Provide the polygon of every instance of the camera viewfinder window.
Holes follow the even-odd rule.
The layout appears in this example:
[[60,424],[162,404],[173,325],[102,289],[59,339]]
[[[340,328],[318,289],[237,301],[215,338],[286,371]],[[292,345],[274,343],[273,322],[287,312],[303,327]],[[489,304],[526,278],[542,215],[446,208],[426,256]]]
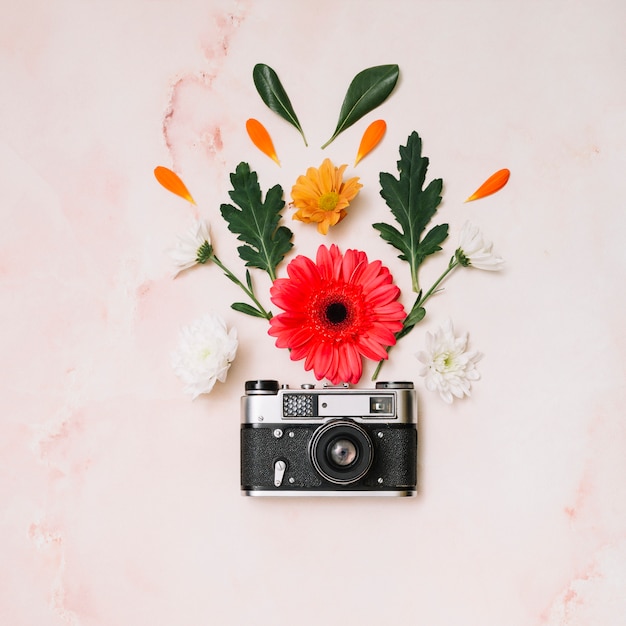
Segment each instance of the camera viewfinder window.
[[370,414],[391,414],[393,411],[393,400],[392,396],[375,396],[370,398]]

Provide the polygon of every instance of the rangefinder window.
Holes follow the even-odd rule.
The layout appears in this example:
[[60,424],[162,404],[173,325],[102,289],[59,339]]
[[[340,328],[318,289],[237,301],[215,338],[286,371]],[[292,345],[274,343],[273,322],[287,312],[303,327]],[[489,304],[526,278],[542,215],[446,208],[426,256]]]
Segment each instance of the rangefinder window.
[[370,397],[370,413],[378,415],[383,414],[389,414],[389,415],[393,413],[393,396],[376,396]]

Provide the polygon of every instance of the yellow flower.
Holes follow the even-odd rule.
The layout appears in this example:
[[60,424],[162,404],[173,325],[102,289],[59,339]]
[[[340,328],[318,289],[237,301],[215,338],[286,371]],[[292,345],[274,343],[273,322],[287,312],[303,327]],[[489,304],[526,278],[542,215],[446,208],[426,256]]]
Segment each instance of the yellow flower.
[[342,165],[337,169],[327,157],[323,162],[319,169],[312,167],[308,168],[306,175],[299,176],[291,192],[293,203],[298,210],[292,217],[305,223],[316,223],[318,231],[322,234],[327,234],[329,227],[339,223],[347,214],[346,209],[357,194],[362,186],[359,182],[359,178],[355,177],[343,182],[343,173],[348,165]]

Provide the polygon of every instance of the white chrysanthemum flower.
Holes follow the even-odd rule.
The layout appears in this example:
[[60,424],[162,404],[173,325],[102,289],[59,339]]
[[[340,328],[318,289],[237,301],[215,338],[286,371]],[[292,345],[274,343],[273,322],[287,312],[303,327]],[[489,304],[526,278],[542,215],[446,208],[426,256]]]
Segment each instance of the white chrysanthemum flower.
[[459,247],[456,252],[456,257],[461,265],[474,267],[479,269],[496,271],[501,269],[504,263],[502,258],[493,254],[492,249],[492,243],[484,239],[478,227],[467,221],[463,226],[460,235],[460,240]]
[[175,276],[182,271],[191,267],[199,263],[204,263],[210,259],[212,251],[209,228],[206,222],[197,220],[184,235],[179,236],[176,247],[167,252],[172,259],[177,269],[174,275]]
[[479,352],[470,352],[466,350],[468,337],[467,333],[459,338],[455,336],[452,322],[448,319],[434,333],[426,332],[426,350],[420,352],[415,355],[422,364],[419,374],[425,377],[425,386],[430,391],[437,391],[443,400],[447,403],[453,403],[454,397],[459,398],[470,395],[471,382],[479,379],[480,375],[475,366],[482,356]]
[[194,399],[199,395],[205,393],[210,393],[216,381],[225,382],[228,370],[236,355],[238,344],[236,329],[228,330],[225,322],[216,312],[204,316],[190,325],[181,329],[179,345],[177,350],[172,356],[172,363],[175,373],[186,384],[185,391],[191,394]]

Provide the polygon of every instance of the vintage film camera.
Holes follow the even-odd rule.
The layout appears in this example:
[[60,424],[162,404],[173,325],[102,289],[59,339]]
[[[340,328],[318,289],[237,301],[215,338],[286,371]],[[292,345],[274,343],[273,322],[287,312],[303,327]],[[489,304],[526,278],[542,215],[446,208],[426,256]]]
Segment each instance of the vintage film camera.
[[346,386],[317,388],[306,384],[295,390],[272,380],[254,380],[246,382],[241,404],[241,489],[245,496],[337,496],[348,495],[371,496],[414,496],[416,491],[417,457],[417,405],[413,382],[378,382],[375,389],[351,389]]

